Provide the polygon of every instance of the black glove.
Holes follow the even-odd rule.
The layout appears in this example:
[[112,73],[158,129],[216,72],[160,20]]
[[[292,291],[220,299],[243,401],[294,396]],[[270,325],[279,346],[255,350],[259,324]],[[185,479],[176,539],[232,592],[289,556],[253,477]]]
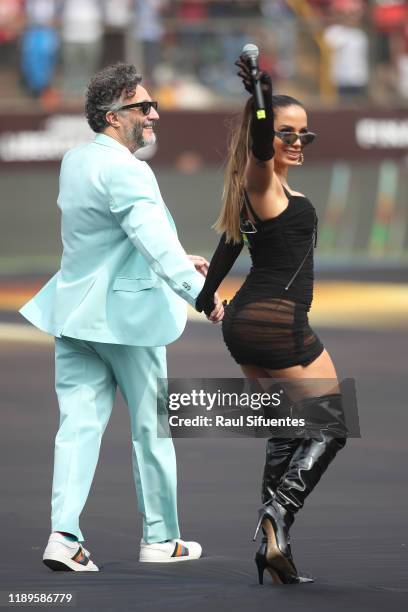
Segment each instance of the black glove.
[[[262,88],[264,96],[266,117],[263,119],[257,119],[255,106],[253,102],[252,103],[251,131],[252,147],[252,153],[259,161],[266,161],[272,159],[274,155],[274,149],[273,145],[274,135],[274,123],[272,97],[273,96],[271,76],[265,71],[260,71],[258,75]],[[239,68],[238,76],[242,79],[244,87],[249,93],[253,94],[253,79],[250,68],[244,56],[242,54],[235,63]]]
[[222,281],[231,269],[238,256],[242,250],[244,242],[237,243],[227,242],[225,232],[221,238],[211,260],[204,285],[196,300],[195,308],[199,312],[204,311],[208,317],[214,309],[215,305],[214,300],[214,295]]
[[[253,94],[253,79],[250,67],[247,59],[245,55],[240,55],[238,60],[234,64],[240,69],[237,74],[241,79],[243,83],[244,87],[248,93]],[[272,88],[270,75],[265,71],[259,71],[257,77],[260,80],[262,89],[265,96]]]

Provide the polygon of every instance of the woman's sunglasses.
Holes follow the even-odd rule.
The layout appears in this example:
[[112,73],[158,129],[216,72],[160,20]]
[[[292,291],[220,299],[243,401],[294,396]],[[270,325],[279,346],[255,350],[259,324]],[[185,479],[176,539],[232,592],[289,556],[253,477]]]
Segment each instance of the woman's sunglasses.
[[240,232],[243,234],[250,234],[257,233],[257,230],[251,220],[241,217],[240,220]]
[[285,145],[293,145],[297,140],[299,138],[302,145],[305,146],[312,143],[316,139],[316,134],[312,132],[304,132],[300,133],[281,131],[275,131],[275,135],[279,137]]
[[154,109],[156,112],[158,108],[158,101],[154,101],[150,100],[152,101],[144,101],[136,103],[125,105],[119,108],[118,110],[122,110],[134,108],[140,108],[145,116],[149,115],[151,108],[155,108]]

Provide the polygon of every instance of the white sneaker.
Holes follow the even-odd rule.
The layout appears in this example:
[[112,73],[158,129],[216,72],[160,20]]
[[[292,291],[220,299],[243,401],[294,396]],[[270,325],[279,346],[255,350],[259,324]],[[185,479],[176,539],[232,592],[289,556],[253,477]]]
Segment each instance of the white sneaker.
[[202,548],[200,544],[192,541],[186,542],[180,539],[174,539],[164,543],[159,543],[147,544],[142,538],[141,543],[139,561],[142,562],[161,562],[165,563],[170,562],[186,561],[200,558],[202,553]]
[[48,543],[43,555],[43,562],[51,569],[55,571],[100,571],[90,558],[90,553],[78,541],[71,541],[58,532],[54,532],[50,535]]

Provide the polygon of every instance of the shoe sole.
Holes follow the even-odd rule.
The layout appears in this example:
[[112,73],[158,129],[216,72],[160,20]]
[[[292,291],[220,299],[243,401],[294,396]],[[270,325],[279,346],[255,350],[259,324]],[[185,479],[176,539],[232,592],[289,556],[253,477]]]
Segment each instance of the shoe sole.
[[191,557],[186,556],[184,557],[178,557],[163,559],[164,558],[158,559],[143,559],[139,558],[139,562],[144,563],[168,563],[177,562],[188,561],[192,561],[200,559],[200,557],[193,558]]
[[52,570],[55,571],[74,571],[74,570],[63,563],[62,562],[50,559],[43,559],[43,563]]
[[99,571],[99,567],[98,569],[94,564],[92,570],[91,568],[87,569],[87,566],[82,566],[76,562],[72,561],[57,559],[45,558],[47,559],[43,559],[43,563],[53,571],[66,571],[89,572],[94,572]]

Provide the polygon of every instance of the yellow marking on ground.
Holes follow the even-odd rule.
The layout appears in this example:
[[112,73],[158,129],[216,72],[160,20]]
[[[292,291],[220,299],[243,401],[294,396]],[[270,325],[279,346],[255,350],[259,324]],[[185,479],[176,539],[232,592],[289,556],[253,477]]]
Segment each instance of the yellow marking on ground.
[[5,324],[7,323],[0,323],[0,342],[29,343],[42,344],[46,345],[53,344],[54,340],[53,336],[44,333],[38,330],[34,327],[30,325],[15,323]]
[[[323,327],[348,328],[357,327],[361,329],[379,328],[384,329],[408,329],[408,285],[370,282],[342,281],[323,280],[315,283],[313,304],[309,316],[310,324]],[[31,342],[46,344],[53,343],[53,337],[43,333],[24,323],[0,323],[0,341]],[[9,311],[17,311],[41,287],[34,283],[24,286],[10,285],[0,287],[0,310]],[[241,284],[240,279],[233,278],[224,282],[219,292],[222,299],[230,301]],[[205,316],[196,312],[193,308],[189,307],[188,315],[190,320],[199,321],[207,323]]]
[[18,282],[0,283],[0,310],[7,311],[16,311],[36,293],[41,288],[44,283],[40,283],[33,281],[35,282],[24,283]]
[[348,327],[354,326],[363,327],[379,326],[384,327],[403,327],[408,328],[408,284],[372,283],[366,283],[346,281],[322,281],[317,283],[310,315],[310,320],[319,325],[325,325],[336,326],[336,320],[340,322],[341,326]]
[[[335,281],[325,280],[316,282],[314,288],[314,297],[309,316],[309,323],[323,327],[396,328],[408,328],[408,284],[399,284],[351,281]],[[231,280],[226,280],[223,284],[219,292],[221,298],[230,301],[241,283]],[[193,320],[201,320],[203,316],[191,309],[189,314]]]

